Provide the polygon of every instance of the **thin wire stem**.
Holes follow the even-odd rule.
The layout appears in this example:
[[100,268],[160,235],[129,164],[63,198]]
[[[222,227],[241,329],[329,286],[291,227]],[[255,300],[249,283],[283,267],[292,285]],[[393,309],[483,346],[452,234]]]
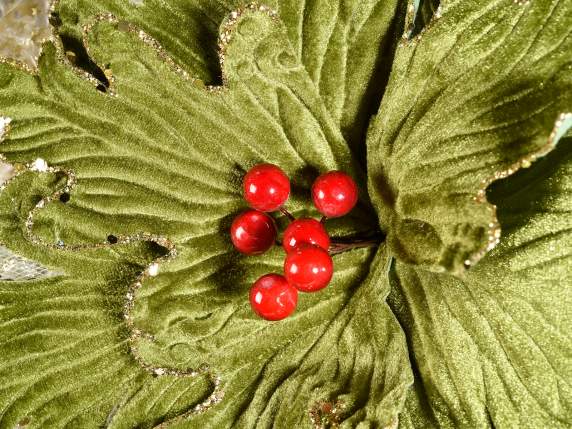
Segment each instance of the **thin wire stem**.
[[285,207],[281,207],[280,210],[281,213],[287,217],[290,221],[294,221],[295,219],[295,218]]
[[383,236],[371,238],[338,239],[332,239],[329,249],[329,254],[334,255],[339,254],[351,250],[361,248],[374,247],[378,247],[383,241]]

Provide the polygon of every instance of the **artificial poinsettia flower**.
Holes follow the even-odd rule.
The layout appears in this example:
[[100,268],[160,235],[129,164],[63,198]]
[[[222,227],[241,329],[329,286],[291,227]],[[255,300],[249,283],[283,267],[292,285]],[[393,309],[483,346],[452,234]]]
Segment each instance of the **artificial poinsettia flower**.
[[[541,1],[521,4],[506,0],[480,5],[467,1],[444,2],[424,21],[431,4],[417,10],[397,2],[274,2],[231,8],[222,3],[172,2],[163,10],[148,0],[143,5],[62,0],[53,16],[62,37],[45,44],[35,75],[6,64],[0,66],[1,153],[18,171],[0,195],[0,227],[4,244],[18,255],[46,266],[55,274],[25,282],[0,282],[0,421],[4,427],[285,427],[568,427],[572,421],[571,393],[572,273],[570,225],[571,154],[566,131],[572,123],[571,2]],[[261,274],[281,271],[284,254],[278,247],[259,257],[245,257],[234,250],[228,235],[233,217],[245,208],[240,186],[244,172],[259,162],[278,164],[293,181],[288,209],[296,215],[316,215],[309,200],[311,183],[320,173],[339,169],[355,177],[362,194],[351,216],[327,222],[333,238],[384,235],[373,247],[356,247],[335,255],[333,283],[320,292],[300,296],[296,313],[280,322],[263,321],[250,310],[248,289]],[[220,31],[221,82],[208,56],[222,15]],[[82,62],[72,66],[64,52],[73,46]],[[77,37],[78,25],[85,31],[82,44]]]

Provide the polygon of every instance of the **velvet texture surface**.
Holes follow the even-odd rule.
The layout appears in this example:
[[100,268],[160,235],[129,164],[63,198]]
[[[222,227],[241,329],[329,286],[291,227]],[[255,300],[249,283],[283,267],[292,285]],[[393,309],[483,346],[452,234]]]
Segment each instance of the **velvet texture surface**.
[[[269,427],[569,427],[572,422],[572,354],[571,139],[564,136],[572,124],[571,3],[563,1],[496,1],[485,5],[467,1],[401,3],[397,1],[274,1],[265,6],[232,2],[145,1],[142,6],[114,1],[61,0],[52,19],[61,36],[45,43],[35,74],[0,63],[0,116],[12,120],[0,134],[0,152],[19,171],[0,194],[0,229],[3,243],[14,252],[63,274],[34,281],[0,283],[0,427],[178,427],[182,428]],[[335,238],[384,233],[388,237],[375,248],[356,249],[334,256],[335,275],[331,285],[321,293],[301,295],[297,312],[282,322],[265,322],[253,314],[248,303],[248,288],[262,273],[282,271],[282,248],[254,258],[241,256],[232,247],[228,234],[232,218],[244,208],[240,182],[246,170],[260,161],[278,164],[292,179],[293,193],[286,207],[297,216],[318,216],[310,201],[310,184],[322,172],[338,169],[352,174],[361,189],[359,204],[349,216],[326,223]]]

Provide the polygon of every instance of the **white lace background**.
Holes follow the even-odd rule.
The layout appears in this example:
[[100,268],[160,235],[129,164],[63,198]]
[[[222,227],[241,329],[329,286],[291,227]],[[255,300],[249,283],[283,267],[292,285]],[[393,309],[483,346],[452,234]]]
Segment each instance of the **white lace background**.
[[0,0],[0,56],[17,60],[31,67],[35,67],[36,59],[40,53],[41,42],[50,36],[49,18],[50,4],[50,0]]

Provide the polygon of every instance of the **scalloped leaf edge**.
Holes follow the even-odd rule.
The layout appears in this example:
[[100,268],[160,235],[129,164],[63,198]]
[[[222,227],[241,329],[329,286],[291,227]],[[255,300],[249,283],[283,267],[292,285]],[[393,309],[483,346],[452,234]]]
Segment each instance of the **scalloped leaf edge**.
[[477,194],[472,198],[475,202],[488,206],[492,211],[492,216],[491,221],[488,226],[487,241],[472,257],[464,262],[465,269],[475,264],[479,261],[489,252],[495,248],[500,241],[501,235],[501,226],[498,220],[497,211],[497,206],[489,202],[487,198],[487,189],[492,183],[506,178],[512,175],[521,169],[530,167],[533,162],[546,155],[554,149],[560,140],[572,127],[572,112],[566,112],[559,115],[555,122],[546,144],[537,150],[521,158],[506,168],[495,172],[490,176],[481,181],[481,186]]
[[[131,314],[134,307],[136,292],[142,287],[145,280],[158,275],[161,263],[167,262],[177,257],[177,250],[172,241],[165,237],[149,234],[144,232],[130,236],[118,236],[116,243],[75,244],[55,243],[47,243],[33,233],[34,215],[52,201],[58,199],[62,194],[71,192],[76,184],[76,177],[74,171],[56,166],[48,166],[45,160],[40,158],[24,164],[14,164],[15,174],[0,187],[0,191],[4,189],[24,173],[29,172],[54,174],[59,173],[66,175],[66,183],[52,194],[41,199],[28,214],[25,223],[25,233],[31,242],[57,251],[87,251],[136,242],[151,242],[167,249],[167,254],[152,261],[129,286],[126,294],[123,314],[128,330],[129,349],[134,359],[141,368],[155,376],[197,377],[204,374],[212,381],[213,389],[210,395],[202,402],[185,412],[156,426],[162,428],[203,412],[222,401],[224,395],[223,384],[220,376],[213,372],[206,363],[195,369],[182,369],[167,367],[157,367],[147,364],[138,353],[135,344],[138,339],[143,338],[153,340],[152,336],[135,327]],[[96,16],[92,21],[84,26],[82,36],[85,48],[91,57],[87,40],[92,29],[100,22],[107,22],[124,26],[121,30],[135,34],[140,40],[154,51],[159,59],[165,63],[184,80],[202,84],[201,80],[193,78],[169,56],[158,41],[132,24],[120,21],[113,14],[105,13]],[[247,13],[264,13],[274,20],[278,17],[277,12],[267,6],[252,2],[229,14],[222,25],[219,34],[219,59],[223,73],[223,83],[219,86],[202,86],[208,92],[217,93],[228,88],[223,66],[225,59],[226,48],[241,17]],[[70,69],[80,78],[96,86],[101,84],[95,77],[74,65],[66,56],[60,39],[55,28],[51,26],[51,35],[42,45],[38,58],[42,55],[47,43],[55,46],[58,61]],[[0,57],[0,62],[12,66],[21,71],[38,76],[39,67],[31,68],[25,64],[12,59]],[[0,116],[0,143],[9,135],[12,118]],[[99,93],[103,96],[116,96],[113,86],[114,78],[106,73],[110,83],[108,91]],[[53,0],[49,10],[53,12],[60,0]],[[0,161],[7,162],[6,158],[0,151]]]

